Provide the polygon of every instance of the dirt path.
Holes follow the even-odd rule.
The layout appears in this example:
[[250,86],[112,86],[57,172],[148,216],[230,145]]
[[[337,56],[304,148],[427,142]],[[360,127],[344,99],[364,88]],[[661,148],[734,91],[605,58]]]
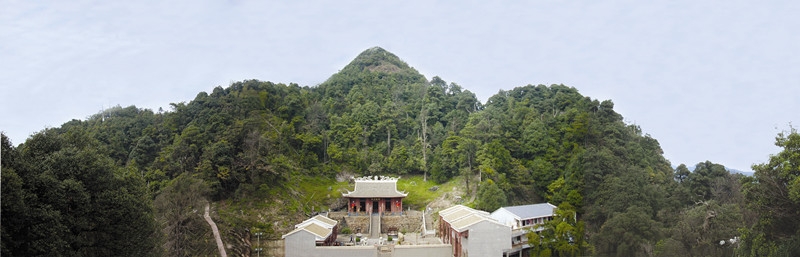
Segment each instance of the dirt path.
[[216,241],[217,246],[221,256],[223,257],[227,257],[223,242],[222,242],[218,228],[214,221],[211,218],[209,213],[210,209],[210,204],[206,203],[205,209],[204,218],[211,227]]

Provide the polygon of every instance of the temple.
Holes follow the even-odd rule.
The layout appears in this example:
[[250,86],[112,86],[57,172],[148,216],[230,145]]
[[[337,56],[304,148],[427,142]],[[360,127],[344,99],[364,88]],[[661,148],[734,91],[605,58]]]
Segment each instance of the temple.
[[363,177],[355,178],[355,190],[342,195],[348,199],[348,215],[360,215],[376,213],[382,215],[388,214],[393,215],[398,215],[402,214],[402,201],[408,194],[397,190],[397,182],[400,177],[374,176]]

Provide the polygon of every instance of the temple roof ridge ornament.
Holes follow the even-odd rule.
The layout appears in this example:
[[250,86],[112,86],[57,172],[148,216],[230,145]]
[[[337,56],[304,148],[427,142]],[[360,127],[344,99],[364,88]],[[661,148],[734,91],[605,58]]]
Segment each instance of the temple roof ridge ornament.
[[370,175],[372,176],[352,177],[351,178],[355,181],[397,181],[402,177],[395,177],[379,175]]
[[342,196],[346,197],[355,197],[359,198],[368,197],[380,197],[384,198],[403,197],[407,196],[407,192],[401,192],[397,190],[397,182],[401,177],[396,177],[373,175],[371,176],[355,177],[351,178],[355,181],[355,187],[354,191],[350,191]]

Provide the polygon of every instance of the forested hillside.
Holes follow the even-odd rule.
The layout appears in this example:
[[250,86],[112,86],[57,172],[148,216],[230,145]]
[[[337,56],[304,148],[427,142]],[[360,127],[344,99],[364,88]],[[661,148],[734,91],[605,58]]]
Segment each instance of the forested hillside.
[[58,252],[68,256],[196,256],[216,253],[207,225],[202,219],[202,206],[211,201],[226,242],[234,246],[229,255],[251,255],[254,231],[266,232],[265,238],[277,238],[301,216],[336,207],[344,177],[372,174],[414,176],[440,183],[462,179],[468,204],[490,212],[503,205],[549,202],[558,205],[566,218],[572,212],[576,219],[558,219],[547,225],[554,228],[533,246],[534,254],[562,256],[586,255],[615,256],[731,256],[735,251],[750,256],[798,254],[800,205],[799,136],[794,129],[777,139],[784,151],[768,164],[757,165],[755,177],[729,174],[722,165],[703,161],[691,172],[683,164],[672,170],[657,141],[635,125],[626,124],[611,100],[600,101],[580,94],[577,89],[561,85],[530,85],[499,92],[482,105],[471,91],[437,77],[427,79],[393,54],[376,47],[367,50],[322,84],[313,87],[248,80],[200,93],[191,102],[171,104],[171,110],[147,110],[132,106],[107,109],[84,120],[76,120],[37,133],[16,147],[3,135],[2,178],[2,255],[35,255]]

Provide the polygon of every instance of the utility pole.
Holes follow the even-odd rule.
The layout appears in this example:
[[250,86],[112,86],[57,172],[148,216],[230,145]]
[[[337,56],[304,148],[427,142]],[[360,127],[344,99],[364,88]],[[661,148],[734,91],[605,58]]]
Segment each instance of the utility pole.
[[260,252],[263,251],[263,248],[261,248],[260,241],[260,236],[263,235],[263,232],[256,232],[255,234],[257,237],[257,248],[255,248],[256,253],[257,251],[257,256],[260,257]]

